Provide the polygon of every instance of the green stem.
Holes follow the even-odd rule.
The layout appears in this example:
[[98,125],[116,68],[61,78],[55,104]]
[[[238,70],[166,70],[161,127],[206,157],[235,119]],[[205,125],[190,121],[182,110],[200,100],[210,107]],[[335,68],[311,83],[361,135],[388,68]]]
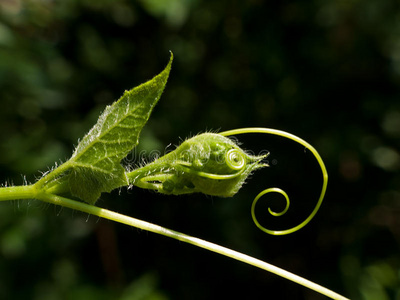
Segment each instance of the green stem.
[[72,165],[70,161],[67,161],[56,168],[49,173],[45,176],[44,176],[35,183],[39,190],[40,189],[47,185],[56,179],[68,170],[71,166]]
[[0,188],[0,201],[14,200],[23,199],[33,199],[37,193],[36,187],[33,185],[27,185],[25,186],[18,186],[4,187]]
[[348,298],[346,298],[328,289],[301,277],[277,267],[260,260],[244,254],[201,239],[197,238],[169,229],[144,221],[101,208],[72,200],[52,194],[46,193],[39,193],[36,197],[40,200],[50,203],[74,209],[117,222],[162,235],[184,242],[200,247],[205,249],[234,259],[262,269],[268,271],[311,289],[333,299],[344,300]]

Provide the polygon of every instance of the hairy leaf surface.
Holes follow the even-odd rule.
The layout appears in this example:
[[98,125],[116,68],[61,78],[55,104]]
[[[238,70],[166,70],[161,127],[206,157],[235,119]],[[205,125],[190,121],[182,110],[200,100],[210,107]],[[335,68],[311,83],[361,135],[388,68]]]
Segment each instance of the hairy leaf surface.
[[161,95],[167,82],[173,58],[172,53],[170,61],[166,68],[158,75],[149,81],[124,93],[120,99],[110,106],[107,106],[103,113],[99,117],[98,121],[79,143],[68,163],[71,170],[68,176],[70,191],[73,195],[87,202],[92,204],[96,202],[102,192],[109,192],[114,189],[128,184],[124,169],[119,162],[138,144],[139,135]]

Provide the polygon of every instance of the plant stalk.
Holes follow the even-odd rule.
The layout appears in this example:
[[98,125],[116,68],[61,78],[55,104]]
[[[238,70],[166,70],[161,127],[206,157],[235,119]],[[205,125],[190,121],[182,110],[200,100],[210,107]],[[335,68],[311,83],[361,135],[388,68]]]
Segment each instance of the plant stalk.
[[0,201],[14,200],[25,199],[34,199],[37,193],[36,187],[33,185],[26,185],[24,186],[16,186],[4,187],[0,188]]
[[260,260],[244,254],[216,244],[169,229],[161,226],[137,219],[98,207],[90,205],[48,193],[41,193],[37,195],[38,199],[46,202],[74,209],[93,215],[138,228],[144,230],[159,234],[184,242],[200,247],[205,249],[234,259],[259,268],[285,278],[324,295],[333,299],[342,300],[348,300],[348,299],[324,287],[294,274]]

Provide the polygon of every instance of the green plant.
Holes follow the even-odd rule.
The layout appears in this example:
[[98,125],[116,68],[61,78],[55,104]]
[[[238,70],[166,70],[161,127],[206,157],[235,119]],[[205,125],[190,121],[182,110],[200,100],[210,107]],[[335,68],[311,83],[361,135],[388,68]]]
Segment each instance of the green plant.
[[154,189],[161,193],[178,195],[197,192],[224,197],[233,196],[240,188],[250,173],[268,165],[262,161],[268,155],[251,156],[226,136],[248,133],[264,133],[278,135],[289,138],[303,145],[313,153],[321,167],[324,181],[319,200],[314,210],[304,222],[288,230],[276,231],[266,229],[259,224],[254,213],[254,206],[259,198],[268,192],[278,192],[285,197],[287,204],[282,212],[268,211],[275,216],[283,215],[289,207],[289,199],[285,191],[275,188],[265,190],[258,195],[253,203],[252,216],[257,226],[268,233],[278,235],[291,233],[305,226],[317,212],[323,199],[327,183],[327,173],[322,160],[316,150],[305,141],[288,133],[272,129],[260,128],[247,128],[228,131],[217,134],[207,133],[196,136],[183,142],[177,149],[154,161],[140,168],[132,170],[121,165],[121,161],[138,143],[140,133],[162,93],[168,78],[173,58],[171,53],[170,62],[162,72],[151,80],[123,94],[121,98],[111,106],[107,106],[95,125],[79,143],[69,160],[45,174],[36,183],[29,185],[4,187],[0,188],[0,201],[19,199],[35,199],[73,209],[163,235],[201,247],[274,273],[335,299],[347,299],[321,286],[265,262],[227,248],[178,232],[153,224],[95,206],[94,205],[103,192],[109,192],[117,188],[132,185],[147,189]]

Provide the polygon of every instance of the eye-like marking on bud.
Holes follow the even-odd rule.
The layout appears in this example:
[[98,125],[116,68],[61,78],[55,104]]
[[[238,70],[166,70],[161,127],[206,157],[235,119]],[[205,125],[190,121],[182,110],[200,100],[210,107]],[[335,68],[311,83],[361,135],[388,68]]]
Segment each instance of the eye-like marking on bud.
[[231,168],[235,170],[240,170],[244,168],[245,168],[246,162],[245,158],[242,154],[238,149],[231,149],[226,153],[225,158],[226,164]]

